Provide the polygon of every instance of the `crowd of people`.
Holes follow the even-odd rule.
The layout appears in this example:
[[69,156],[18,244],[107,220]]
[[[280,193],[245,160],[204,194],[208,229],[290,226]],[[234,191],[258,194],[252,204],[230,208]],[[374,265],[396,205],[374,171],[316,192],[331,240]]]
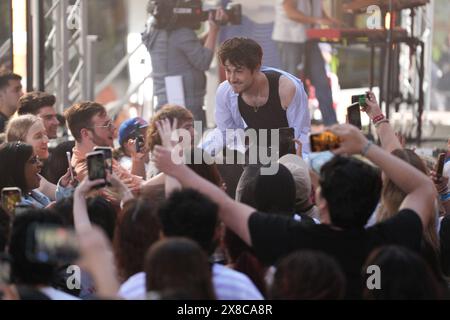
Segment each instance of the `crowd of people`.
[[[225,143],[214,145],[215,152],[204,153],[197,160],[198,147],[193,121],[205,119],[183,106],[165,103],[148,121],[139,117],[126,120],[118,128],[104,106],[95,102],[78,102],[66,109],[63,115],[57,115],[55,108],[56,96],[43,92],[22,93],[21,77],[11,72],[0,72],[0,187],[2,194],[0,213],[0,291],[2,299],[37,300],[114,299],[141,300],[279,300],[367,299],[372,300],[415,299],[445,299],[449,297],[450,271],[450,139],[442,169],[431,159],[423,159],[412,149],[407,149],[383,114],[374,94],[368,91],[366,103],[360,110],[369,116],[376,130],[377,141],[371,141],[356,127],[349,124],[337,124],[327,127],[328,132],[338,137],[339,143],[319,169],[310,166],[314,156],[309,149],[310,118],[302,82],[291,73],[261,66],[263,51],[254,40],[234,37],[221,44],[218,55],[227,77],[217,90],[216,120],[220,136],[230,129],[265,130],[292,127],[294,151],[280,153],[275,163],[236,163],[242,170],[227,172],[217,158],[228,147]],[[111,150],[112,159],[104,164],[104,178],[92,179],[88,159],[94,150]],[[19,190],[20,196],[12,207],[5,205],[9,192]],[[63,126],[70,128],[71,138],[60,139]],[[266,175],[263,169],[274,164],[278,167],[274,174]],[[226,183],[238,179],[236,187]],[[59,141],[50,149],[49,141]]]

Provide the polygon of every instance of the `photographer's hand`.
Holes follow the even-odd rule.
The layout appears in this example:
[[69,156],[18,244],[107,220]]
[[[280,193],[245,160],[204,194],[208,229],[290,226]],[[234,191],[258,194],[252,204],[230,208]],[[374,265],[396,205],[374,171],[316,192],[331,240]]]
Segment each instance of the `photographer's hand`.
[[212,12],[210,12],[208,22],[209,26],[209,30],[204,44],[204,47],[209,49],[214,52],[216,44],[218,33],[220,29],[220,25],[219,24],[221,20],[219,19],[223,19],[225,16],[223,9],[218,9],[215,14],[214,16]]
[[345,124],[341,125],[335,125],[329,128],[329,130],[340,138],[340,146],[336,149],[332,152],[338,155],[345,154],[351,155],[356,154],[360,154],[368,143],[368,141],[358,128],[349,124]]

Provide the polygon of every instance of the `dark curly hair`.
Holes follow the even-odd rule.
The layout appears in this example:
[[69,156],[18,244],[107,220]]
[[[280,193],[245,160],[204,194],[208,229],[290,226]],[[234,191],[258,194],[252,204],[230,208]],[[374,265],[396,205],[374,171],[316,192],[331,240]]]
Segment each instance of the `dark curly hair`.
[[22,96],[19,100],[19,107],[17,111],[19,115],[31,114],[36,115],[39,113],[39,109],[50,106],[52,107],[56,102],[56,96],[43,92],[36,91],[34,92],[29,92]]
[[164,235],[168,237],[184,237],[196,241],[209,255],[213,252],[217,244],[213,241],[216,229],[218,225],[218,206],[204,195],[192,189],[187,189],[174,192],[159,209],[159,215]]
[[348,229],[363,228],[374,211],[380,199],[382,184],[381,175],[379,170],[353,157],[348,157],[336,156],[324,165],[321,170],[320,180],[321,194],[327,202],[332,224],[343,229]]
[[251,71],[255,71],[261,64],[263,55],[263,51],[260,45],[255,41],[251,39],[242,37],[234,37],[236,38],[229,39],[222,43],[222,44],[218,50],[218,55],[220,62],[224,65],[227,61],[234,66],[238,67],[243,66],[251,70]]

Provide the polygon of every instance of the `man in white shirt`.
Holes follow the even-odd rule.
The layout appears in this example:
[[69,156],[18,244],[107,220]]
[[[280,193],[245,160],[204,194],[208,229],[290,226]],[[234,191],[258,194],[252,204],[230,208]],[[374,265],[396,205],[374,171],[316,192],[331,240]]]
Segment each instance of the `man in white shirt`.
[[[226,131],[230,129],[245,129],[249,128],[257,130],[264,129],[270,130],[286,127],[294,128],[296,138],[302,142],[304,154],[309,152],[308,135],[310,131],[310,118],[307,101],[307,97],[302,83],[299,79],[288,73],[280,70],[261,66],[263,53],[261,46],[252,39],[244,38],[233,38],[224,42],[219,49],[219,58],[225,70],[227,80],[219,86],[216,96],[216,107],[215,118],[217,126],[225,139]],[[225,143],[218,147],[222,147]]]

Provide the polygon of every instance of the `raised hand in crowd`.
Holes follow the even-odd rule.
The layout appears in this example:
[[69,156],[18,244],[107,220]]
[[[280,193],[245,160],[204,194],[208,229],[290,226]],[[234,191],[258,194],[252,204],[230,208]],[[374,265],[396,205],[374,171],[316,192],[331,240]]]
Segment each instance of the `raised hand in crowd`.
[[[88,229],[84,229],[78,232],[78,239],[80,247],[80,251],[81,259],[79,264],[82,269],[87,271],[93,278],[96,289],[96,294],[101,298],[111,299],[112,298],[117,298],[117,293],[119,289],[119,283],[116,271],[114,257],[111,247],[111,245],[103,232],[97,227],[94,226]],[[96,185],[95,184],[85,184],[88,185]]]
[[178,119],[174,119],[172,124],[171,125],[170,120],[166,118],[160,121],[156,122],[156,126],[160,137],[162,146],[169,149],[173,149],[178,142],[178,140],[175,135],[176,135],[176,131],[178,126]]
[[329,130],[341,138],[341,143],[339,148],[333,151],[336,154],[361,154],[380,167],[383,172],[407,195],[402,202],[400,209],[406,208],[414,210],[420,217],[424,226],[427,226],[429,220],[433,214],[434,202],[436,198],[436,191],[434,190],[432,181],[427,176],[404,161],[382,150],[371,142],[367,140],[363,134],[355,127],[351,125],[334,125]]
[[109,174],[108,172],[107,179],[108,181],[111,185],[112,189],[116,191],[118,193],[121,200],[121,204],[123,204],[130,200],[134,198],[133,194],[126,184],[114,174]]
[[360,109],[367,114],[374,125],[376,129],[377,134],[380,140],[382,148],[387,151],[390,152],[397,149],[402,149],[402,145],[396,135],[394,130],[390,124],[383,114],[381,109],[373,92],[367,92],[368,98],[366,101],[367,106]]
[[[171,152],[172,156],[177,152],[180,157],[182,155],[178,152],[183,152],[182,148],[175,148],[179,140],[176,138],[177,122],[176,117],[171,124],[169,119],[165,119],[156,123],[156,126],[158,130],[159,135],[161,139],[162,146]],[[181,189],[181,184],[170,174],[166,176],[165,183],[165,193],[168,197],[173,191]]]
[[137,150],[136,144],[139,143],[136,139],[129,139],[125,142],[126,145],[126,149],[129,150],[130,156],[130,157],[132,161],[131,173],[138,176],[145,178],[146,176],[146,171],[145,166],[146,162],[146,157],[148,152],[146,148],[141,148],[139,153]]
[[106,183],[105,179],[100,179],[91,181],[86,177],[77,187],[75,190],[73,198],[74,198],[73,210],[74,226],[77,233],[81,232],[87,229],[91,229],[91,223],[89,219],[87,207],[86,199],[89,193],[95,187]]
[[59,185],[60,185],[65,188],[70,188],[70,187],[74,188],[78,185],[79,181],[77,179],[75,169],[74,171],[73,169],[71,174],[71,170],[68,168],[65,174],[60,178]]

